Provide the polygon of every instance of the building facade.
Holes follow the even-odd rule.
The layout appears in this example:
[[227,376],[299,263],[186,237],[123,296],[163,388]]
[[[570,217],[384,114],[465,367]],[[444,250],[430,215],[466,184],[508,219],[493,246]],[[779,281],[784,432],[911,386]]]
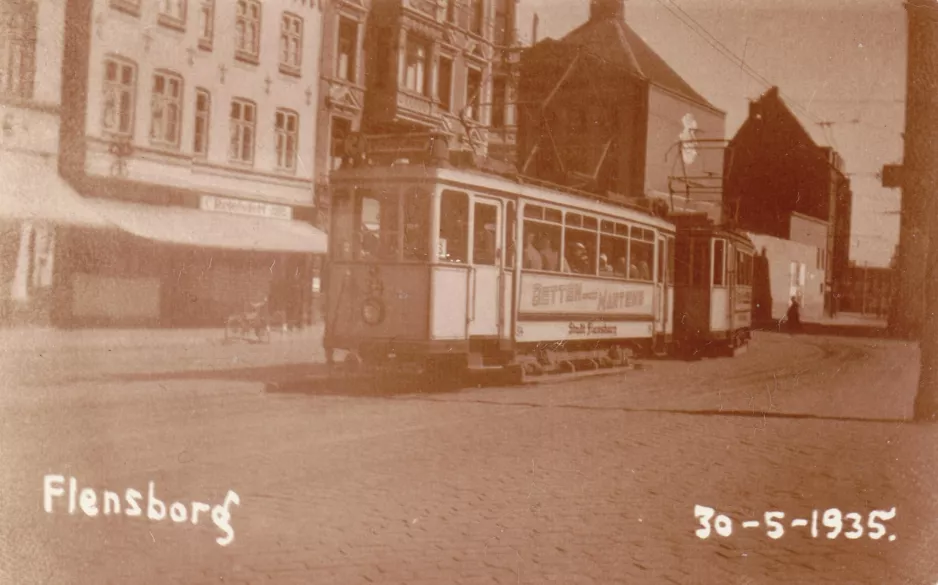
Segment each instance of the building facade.
[[725,181],[725,209],[743,229],[779,238],[792,239],[792,214],[798,214],[825,222],[827,226],[826,264],[825,307],[828,312],[836,311],[836,286],[845,277],[849,259],[852,194],[850,183],[843,170],[843,160],[832,148],[817,145],[781,98],[777,88],[772,88],[756,101],[751,102],[749,116],[730,142],[729,149],[733,156],[726,158]]
[[451,148],[471,150],[477,154],[513,161],[515,133],[514,111],[517,57],[514,0],[339,0],[325,4],[318,113],[320,130],[316,153],[322,208],[328,209],[328,173],[341,167],[345,139],[350,133],[387,134],[439,131],[450,137]]
[[521,63],[519,138],[519,166],[522,173],[601,194],[636,200],[660,200],[673,210],[703,212],[719,224],[722,218],[721,212],[725,114],[696,92],[626,24],[623,0],[593,0],[589,21],[559,40],[545,39],[524,52]]
[[304,0],[171,0],[154,4],[137,0],[97,0],[67,2],[63,93],[69,97],[62,109],[60,172],[84,197],[89,206],[116,230],[72,230],[63,246],[62,280],[58,310],[60,321],[78,324],[216,325],[248,303],[268,299],[271,309],[282,311],[296,325],[309,320],[315,254],[325,254],[325,236],[306,223],[314,218],[315,152],[318,120],[314,112],[319,89],[321,10],[316,2]]
[[62,98],[65,4],[54,0],[7,0],[0,5],[0,138],[0,257],[0,325],[49,324],[56,283],[56,254],[59,233],[68,227],[79,225],[92,226],[103,225],[100,219],[82,206],[81,197],[57,174]]
[[749,237],[755,246],[753,294],[754,299],[753,318],[763,326],[785,317],[793,299],[799,303],[801,319],[817,321],[823,317],[825,304],[824,287],[826,273],[820,264],[816,246],[809,244],[757,233],[748,233]]

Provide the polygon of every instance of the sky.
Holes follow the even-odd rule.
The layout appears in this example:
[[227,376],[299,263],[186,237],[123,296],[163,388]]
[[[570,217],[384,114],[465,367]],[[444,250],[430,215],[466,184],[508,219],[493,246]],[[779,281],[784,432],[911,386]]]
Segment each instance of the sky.
[[[711,103],[726,112],[726,138],[731,138],[747,116],[749,100],[756,98],[769,88],[765,81],[778,86],[784,98],[817,142],[832,146],[842,155],[854,194],[850,258],[861,265],[888,266],[898,237],[900,191],[882,187],[876,175],[884,164],[901,162],[904,115],[906,51],[906,15],[901,0],[626,0],[626,21],[662,58]],[[531,39],[533,14],[539,17],[538,38],[559,38],[588,19],[589,0],[518,0],[518,27],[523,42]],[[742,59],[762,80],[744,72],[737,59]],[[721,43],[733,56],[723,56],[717,49]]]

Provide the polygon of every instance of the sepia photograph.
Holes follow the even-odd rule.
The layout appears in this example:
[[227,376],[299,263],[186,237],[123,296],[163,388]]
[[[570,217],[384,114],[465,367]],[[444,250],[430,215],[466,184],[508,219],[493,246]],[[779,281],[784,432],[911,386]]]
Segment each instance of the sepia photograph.
[[483,585],[821,585],[938,585],[938,0],[0,0],[0,583],[14,585]]

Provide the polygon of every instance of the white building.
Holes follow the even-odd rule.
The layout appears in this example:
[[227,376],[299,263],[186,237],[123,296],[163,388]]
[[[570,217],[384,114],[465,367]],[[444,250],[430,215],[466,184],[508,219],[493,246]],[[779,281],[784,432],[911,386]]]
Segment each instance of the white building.
[[308,320],[314,255],[325,253],[325,235],[303,221],[314,217],[314,157],[322,11],[315,0],[167,0],[159,2],[136,0],[68,1],[65,12],[63,96],[60,170],[88,207],[107,227],[74,227],[60,234],[58,245],[55,320],[73,324],[216,325],[249,302],[269,297],[272,310],[283,310],[297,323]]

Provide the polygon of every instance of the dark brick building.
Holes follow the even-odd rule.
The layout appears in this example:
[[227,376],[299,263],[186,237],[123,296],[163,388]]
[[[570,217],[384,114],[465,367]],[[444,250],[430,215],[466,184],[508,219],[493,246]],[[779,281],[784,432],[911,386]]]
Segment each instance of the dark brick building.
[[[589,20],[559,40],[545,39],[522,53],[519,88],[518,168],[524,174],[606,195],[621,196],[631,199],[660,198],[675,203],[674,207],[706,212],[719,221],[721,196],[719,180],[723,169],[723,148],[698,148],[698,141],[722,141],[725,133],[725,115],[691,87],[626,24],[623,0],[592,0]],[[685,197],[671,197],[673,177],[691,175],[714,178],[709,188],[688,197],[686,188],[678,189]]]
[[724,172],[724,188],[725,208],[743,229],[786,239],[793,238],[791,231],[791,214],[801,214],[827,222],[827,246],[820,256],[826,274],[825,307],[827,313],[837,309],[835,292],[846,277],[849,261],[852,202],[850,183],[843,171],[843,161],[834,149],[816,144],[797,118],[780,97],[778,88],[771,88],[757,100],[750,103],[749,116],[731,140]]

